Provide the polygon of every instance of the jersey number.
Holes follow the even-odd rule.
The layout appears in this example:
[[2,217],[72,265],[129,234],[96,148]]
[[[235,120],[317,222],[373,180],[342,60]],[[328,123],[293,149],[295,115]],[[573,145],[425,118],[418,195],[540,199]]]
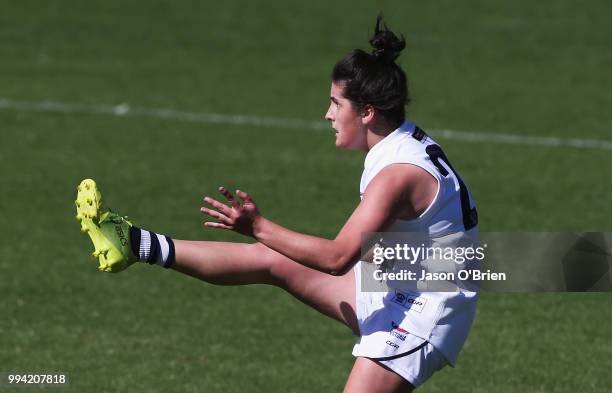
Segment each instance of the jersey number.
[[[465,184],[457,173],[453,168],[448,159],[442,150],[439,145],[430,145],[426,147],[426,152],[442,176],[446,178],[449,174],[448,168],[450,169],[457,180],[459,184],[461,205],[462,209],[463,223],[466,231],[467,231],[475,227],[478,223],[478,216],[476,208],[470,206],[470,197],[467,188]],[[444,166],[441,162],[442,161],[447,166]]]

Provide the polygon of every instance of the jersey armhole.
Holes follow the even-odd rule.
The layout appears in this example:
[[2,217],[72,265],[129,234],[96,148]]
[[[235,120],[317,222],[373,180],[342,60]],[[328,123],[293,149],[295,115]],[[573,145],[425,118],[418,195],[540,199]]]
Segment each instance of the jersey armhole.
[[424,211],[417,217],[409,220],[401,219],[396,220],[409,223],[415,223],[420,221],[426,218],[435,211],[434,207],[438,202],[439,199],[442,194],[441,190],[442,184],[436,173],[436,172],[414,162],[410,161],[402,161],[400,162],[394,162],[390,163],[381,169],[381,171],[386,167],[396,164],[408,165],[412,165],[417,167],[425,171],[434,178],[437,184],[437,189],[435,195]]

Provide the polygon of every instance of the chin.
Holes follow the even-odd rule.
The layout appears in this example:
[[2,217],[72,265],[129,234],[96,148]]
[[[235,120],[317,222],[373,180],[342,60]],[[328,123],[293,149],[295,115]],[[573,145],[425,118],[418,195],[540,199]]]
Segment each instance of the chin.
[[356,145],[354,140],[343,138],[339,135],[336,135],[335,145],[337,148],[351,150],[363,150],[358,146]]
[[346,144],[336,143],[335,147],[339,149],[350,150],[362,150],[362,149],[349,145],[351,144]]

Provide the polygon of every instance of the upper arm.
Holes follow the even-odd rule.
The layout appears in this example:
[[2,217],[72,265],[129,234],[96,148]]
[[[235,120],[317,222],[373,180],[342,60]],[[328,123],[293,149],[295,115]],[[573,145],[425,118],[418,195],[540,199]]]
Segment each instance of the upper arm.
[[435,197],[438,185],[436,179],[422,168],[411,164],[392,164],[381,170],[368,185],[361,201],[334,240],[341,251],[341,264],[343,268],[348,264],[355,261],[359,258],[361,251],[362,234],[370,232],[381,232],[385,230],[397,219],[409,219],[416,218],[425,211]]

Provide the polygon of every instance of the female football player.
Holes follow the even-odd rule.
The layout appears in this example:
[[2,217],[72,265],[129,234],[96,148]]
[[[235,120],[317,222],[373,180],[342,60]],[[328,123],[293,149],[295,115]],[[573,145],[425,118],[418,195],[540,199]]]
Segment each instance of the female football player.
[[77,217],[92,239],[103,271],[121,271],[136,260],[164,266],[214,284],[233,285],[260,283],[278,286],[310,306],[347,326],[359,338],[352,352],[356,358],[344,389],[348,393],[366,392],[371,393],[410,392],[447,364],[453,365],[465,340],[475,313],[476,294],[472,292],[366,292],[361,286],[362,234],[372,232],[420,232],[438,236],[477,230],[476,213],[470,194],[436,142],[415,125],[405,120],[405,106],[408,100],[406,75],[395,61],[405,46],[404,40],[382,25],[379,17],[371,41],[372,53],[356,49],[337,62],[332,71],[329,109],[325,115],[336,135],[335,144],[340,148],[360,150],[366,153],[365,166],[360,185],[361,201],[334,239],[326,239],[295,232],[269,220],[262,214],[249,194],[239,190],[233,193],[223,187],[219,189],[226,203],[210,197],[203,198],[207,205],[200,210],[213,220],[205,223],[207,227],[234,231],[257,240],[253,244],[177,240],[135,227],[114,212],[100,212],[100,195],[93,180],[85,180],[80,184],[77,200]]

